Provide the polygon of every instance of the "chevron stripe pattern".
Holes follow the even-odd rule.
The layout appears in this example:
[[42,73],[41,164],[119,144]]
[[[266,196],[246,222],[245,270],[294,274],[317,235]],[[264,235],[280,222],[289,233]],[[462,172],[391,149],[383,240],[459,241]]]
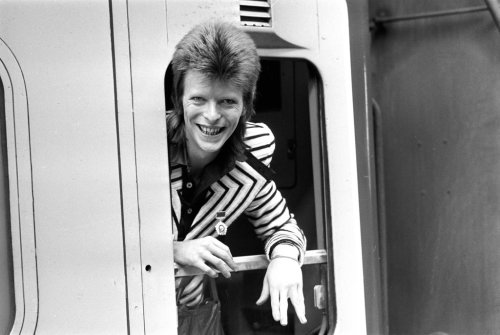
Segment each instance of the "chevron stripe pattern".
[[[229,228],[236,218],[243,214],[247,216],[259,238],[265,241],[265,251],[268,258],[274,246],[280,243],[285,243],[297,246],[300,253],[300,263],[302,263],[306,247],[306,238],[290,212],[283,197],[272,180],[268,180],[258,172],[249,163],[237,161],[234,169],[212,184],[208,193],[206,201],[196,216],[185,240],[199,238],[211,235],[216,236],[215,228],[217,212],[226,211],[224,222]],[[250,152],[266,166],[270,165],[275,147],[275,138],[271,131],[265,124],[248,122],[245,137],[245,142]],[[180,222],[181,204],[178,193],[182,188],[182,167],[179,165],[170,167],[170,177],[172,193],[173,220],[172,225],[175,240],[177,237],[177,231],[176,222]]]

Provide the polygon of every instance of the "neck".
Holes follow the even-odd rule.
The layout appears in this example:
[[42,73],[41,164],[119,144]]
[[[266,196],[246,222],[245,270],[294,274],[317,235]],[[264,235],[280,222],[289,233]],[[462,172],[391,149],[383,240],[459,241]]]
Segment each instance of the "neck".
[[219,152],[200,152],[189,150],[188,151],[188,155],[191,169],[190,173],[194,175],[199,175],[207,165],[215,159],[218,153]]

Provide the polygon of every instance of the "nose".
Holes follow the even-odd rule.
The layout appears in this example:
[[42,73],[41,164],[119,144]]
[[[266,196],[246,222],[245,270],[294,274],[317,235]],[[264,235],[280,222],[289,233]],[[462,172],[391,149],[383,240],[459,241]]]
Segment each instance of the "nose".
[[213,123],[220,119],[221,115],[217,103],[215,102],[210,101],[206,106],[206,111],[205,109],[204,115],[205,119],[210,122]]

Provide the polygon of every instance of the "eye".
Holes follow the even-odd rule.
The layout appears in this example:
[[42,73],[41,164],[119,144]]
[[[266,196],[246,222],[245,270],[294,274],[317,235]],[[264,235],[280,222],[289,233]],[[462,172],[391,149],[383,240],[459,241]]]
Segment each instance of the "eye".
[[230,106],[237,104],[237,101],[233,99],[224,99],[220,102],[225,105]]
[[198,96],[194,96],[189,99],[195,104],[200,104],[204,102],[206,100],[203,98]]

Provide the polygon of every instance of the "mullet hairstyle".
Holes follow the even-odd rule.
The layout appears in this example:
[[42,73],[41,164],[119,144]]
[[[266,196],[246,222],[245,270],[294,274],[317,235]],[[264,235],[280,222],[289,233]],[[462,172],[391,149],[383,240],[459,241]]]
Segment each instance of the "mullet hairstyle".
[[196,26],[184,36],[176,46],[172,61],[173,83],[173,90],[171,98],[175,109],[167,116],[167,128],[170,140],[175,143],[184,143],[185,138],[184,125],[184,114],[182,100],[184,85],[184,79],[188,71],[197,71],[204,75],[211,80],[218,80],[230,83],[242,90],[243,97],[243,111],[235,130],[224,146],[237,157],[241,156],[246,148],[243,140],[246,128],[246,123],[255,113],[253,105],[255,96],[256,86],[260,71],[260,61],[255,44],[249,35],[230,23],[217,21],[210,21]]

